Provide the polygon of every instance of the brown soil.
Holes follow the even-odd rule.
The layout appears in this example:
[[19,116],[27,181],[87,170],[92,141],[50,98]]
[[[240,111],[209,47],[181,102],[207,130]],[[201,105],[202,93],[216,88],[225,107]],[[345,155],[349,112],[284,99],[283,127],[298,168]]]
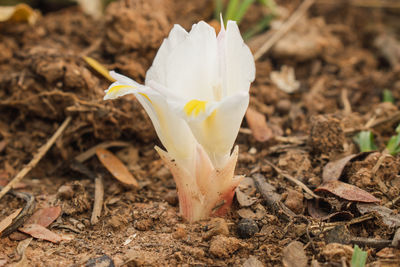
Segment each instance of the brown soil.
[[[343,260],[351,258],[352,246],[347,242],[331,243],[327,231],[312,231],[310,227],[322,221],[310,215],[309,206],[312,197],[268,164],[265,159],[313,190],[323,182],[322,173],[327,163],[359,151],[352,138],[360,129],[371,129],[380,152],[357,156],[346,165],[340,179],[372,194],[396,213],[400,212],[400,201],[392,203],[400,194],[400,156],[381,158],[385,145],[399,123],[400,83],[400,58],[398,37],[400,33],[398,10],[388,8],[362,7],[323,1],[314,5],[307,16],[276,44],[270,52],[256,63],[257,77],[251,88],[251,107],[265,116],[275,137],[262,143],[255,140],[244,121],[237,142],[241,150],[236,173],[251,177],[256,173],[263,175],[293,214],[288,221],[254,188],[245,192],[256,200],[247,206],[235,200],[230,213],[223,219],[214,219],[188,224],[179,216],[176,189],[170,174],[152,147],[160,145],[148,117],[134,97],[130,96],[107,102],[101,100],[109,82],[87,65],[82,57],[89,56],[96,59],[109,69],[113,69],[142,82],[160,44],[175,23],[183,25],[186,29],[199,20],[211,21],[214,1],[121,0],[109,4],[102,20],[95,20],[73,7],[45,14],[34,25],[6,22],[0,24],[0,180],[11,180],[32,158],[68,115],[74,118],[61,137],[40,162],[24,179],[21,191],[31,193],[36,198],[36,208],[60,204],[63,214],[48,228],[57,233],[72,235],[72,240],[55,244],[37,239],[33,240],[25,252],[29,266],[79,266],[104,255],[110,256],[116,266],[201,266],[279,266],[293,258],[290,242],[297,240],[304,246],[307,263],[339,266]],[[94,227],[90,222],[94,197],[94,181],[72,165],[72,158],[100,143],[114,140],[129,142],[129,147],[111,149],[127,166],[139,183],[140,189],[135,190],[123,186],[109,174],[94,156],[83,165],[104,177],[104,204],[100,220]],[[374,219],[346,226],[346,233],[353,237],[392,240],[397,227],[388,227],[377,214]],[[323,222],[346,222],[361,215],[353,203],[328,193],[325,200],[330,206],[329,214],[336,214]],[[289,94],[278,88],[270,78],[271,71],[280,70],[283,65],[293,66],[301,86],[295,93]],[[397,264],[400,251],[392,247],[384,248],[367,243],[359,245],[369,253],[368,262]],[[10,264],[21,261],[16,249],[23,236],[17,232],[0,240],[0,262]],[[24,203],[7,194],[0,202],[0,221]],[[238,231],[239,227],[254,227],[254,225],[239,225],[242,218],[253,219],[259,229],[251,238],[244,238]],[[385,88],[392,92],[395,103],[382,103],[382,93]],[[256,10],[243,21],[244,30],[261,14]],[[276,1],[291,13],[298,1]],[[393,49],[381,44],[383,38],[394,38]],[[257,49],[257,42],[249,41],[252,50]]]

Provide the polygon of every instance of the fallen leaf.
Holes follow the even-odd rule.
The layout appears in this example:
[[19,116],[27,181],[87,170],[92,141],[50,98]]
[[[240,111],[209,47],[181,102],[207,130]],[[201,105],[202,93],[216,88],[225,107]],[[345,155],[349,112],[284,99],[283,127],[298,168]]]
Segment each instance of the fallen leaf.
[[374,204],[357,203],[357,207],[358,209],[361,214],[372,213],[376,213],[380,215],[384,224],[391,228],[396,228],[400,227],[400,214],[396,214],[394,211],[386,207]]
[[282,260],[283,266],[288,267],[303,267],[307,266],[308,259],[305,253],[302,242],[297,241],[292,241],[289,245],[284,248],[282,252]]
[[42,226],[38,224],[29,224],[19,228],[19,231],[23,232],[30,235],[35,238],[49,241],[53,243],[57,243],[63,240],[63,238],[59,235]]
[[371,151],[369,152],[362,152],[357,154],[353,154],[349,155],[337,160],[330,162],[323,167],[323,172],[322,176],[323,182],[338,180],[339,180],[342,174],[344,169],[349,162],[362,159],[372,153]]
[[113,154],[107,150],[102,148],[98,148],[97,150],[96,148],[96,154],[100,161],[114,177],[124,184],[127,185],[133,186],[137,188],[139,187],[139,186],[136,180],[129,171],[127,167]]
[[254,256],[251,255],[243,264],[242,267],[264,267],[264,264],[260,261]]
[[103,8],[104,8],[101,0],[77,0],[78,3],[82,9],[84,13],[90,15],[95,18],[99,18],[102,16],[103,12]]
[[392,241],[392,246],[395,248],[400,249],[400,228],[398,228],[395,233]]
[[3,230],[7,228],[12,223],[13,219],[17,217],[20,212],[21,212],[22,208],[19,208],[11,214],[5,218],[0,222],[0,234],[1,234]]
[[400,65],[400,43],[398,39],[395,35],[388,32],[388,31],[383,33],[382,33],[377,36],[373,43],[380,53],[390,64],[393,68],[395,68]]
[[317,192],[322,191],[326,191],[349,201],[354,201],[370,203],[375,202],[379,202],[380,200],[374,197],[374,196],[367,192],[353,185],[349,184],[339,181],[329,181],[324,183],[314,190]]
[[[20,182],[18,183],[13,186],[12,185],[12,189],[20,189],[25,188],[28,186],[24,183]],[[2,178],[0,173],[0,186],[5,186],[9,183],[9,179],[5,178]]]
[[0,22],[10,21],[13,22],[27,22],[30,24],[34,24],[38,18],[40,13],[36,11],[26,4],[21,3],[15,6],[0,6]]
[[90,57],[86,56],[87,57],[83,57],[83,58],[86,62],[89,65],[100,74],[111,82],[115,82],[115,79],[111,77],[108,70],[101,64],[96,60]]
[[59,217],[61,213],[61,207],[59,206],[52,206],[54,207],[49,207],[40,209],[35,212],[25,223],[26,224],[38,224],[44,227],[47,227]]
[[236,195],[236,198],[241,207],[246,207],[250,206],[256,202],[257,198],[253,197],[249,195],[256,191],[253,179],[246,177],[240,182],[240,183],[238,187],[237,187],[235,191]]
[[2,152],[6,147],[8,143],[7,140],[3,139],[5,140],[1,140],[0,143],[0,152]]
[[23,267],[28,266],[28,260],[25,254],[26,249],[30,244],[30,243],[32,240],[32,238],[28,238],[30,239],[26,239],[18,243],[18,245],[16,249],[17,254],[20,256],[20,260],[12,266],[17,267]]
[[347,156],[338,160],[330,162],[324,166],[322,176],[323,182],[338,180],[342,174],[344,168],[350,160],[357,156],[357,154],[353,154],[348,156]]
[[260,142],[264,142],[274,137],[272,130],[267,124],[265,116],[257,111],[251,108],[248,108],[248,109],[245,116],[246,116],[246,120],[250,128],[255,139]]
[[[386,247],[377,252],[376,255],[377,256],[380,258],[391,259],[396,259],[400,260],[400,257],[399,250],[395,248],[392,248]],[[380,265],[383,266],[388,266],[386,265]],[[398,261],[397,263],[399,263]]]
[[331,243],[327,245],[322,249],[321,253],[325,258],[327,261],[332,262],[341,262],[344,257],[348,263],[351,259],[354,251],[352,247],[351,246],[337,243]]
[[300,82],[296,80],[295,75],[294,68],[289,66],[283,65],[280,71],[272,71],[270,75],[270,77],[273,83],[281,90],[289,94],[296,92],[300,87]]

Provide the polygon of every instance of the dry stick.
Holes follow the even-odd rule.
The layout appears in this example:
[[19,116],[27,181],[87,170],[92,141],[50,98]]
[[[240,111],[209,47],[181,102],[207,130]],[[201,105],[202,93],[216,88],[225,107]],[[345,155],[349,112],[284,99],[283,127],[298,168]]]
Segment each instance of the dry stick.
[[1,190],[0,195],[0,199],[16,184],[22,180],[25,176],[28,173],[33,169],[54,143],[57,139],[63,132],[70,122],[72,117],[68,116],[64,121],[62,124],[48,141],[41,147],[39,149],[37,153],[33,158],[6,186]]
[[352,111],[351,105],[348,97],[348,93],[347,89],[342,89],[341,92],[341,100],[343,105],[344,113],[346,114],[350,114]]
[[265,162],[273,168],[274,168],[276,172],[277,172],[287,179],[299,186],[307,193],[313,197],[317,199],[321,198],[317,195],[304,184],[302,182],[288,174],[284,172],[279,168],[269,161],[265,159],[264,160]]
[[390,246],[392,242],[391,240],[381,239],[370,238],[358,237],[354,237],[349,241],[353,244],[356,244],[362,246],[366,246],[381,249]]
[[104,189],[103,180],[102,176],[98,174],[95,180],[95,196],[94,205],[91,217],[91,224],[94,225],[99,221],[99,218],[101,214],[103,202],[104,193]]
[[96,151],[98,148],[102,148],[106,149],[110,147],[126,147],[132,144],[129,144],[131,143],[120,141],[108,141],[110,142],[105,142],[98,144],[94,146],[82,153],[75,157],[75,160],[82,163],[90,158],[94,155],[95,155]]
[[270,39],[269,39],[256,51],[254,55],[254,59],[257,60],[263,56],[271,47],[289,31],[298,21],[306,12],[312,5],[315,1],[316,0],[305,0],[282,26],[272,35]]

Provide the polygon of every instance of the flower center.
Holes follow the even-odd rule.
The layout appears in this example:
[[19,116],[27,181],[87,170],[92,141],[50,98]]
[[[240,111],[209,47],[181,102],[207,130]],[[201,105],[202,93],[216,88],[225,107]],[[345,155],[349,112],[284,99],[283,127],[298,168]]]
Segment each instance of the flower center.
[[197,117],[200,113],[205,112],[206,108],[207,101],[197,100],[191,100],[184,106],[184,110],[187,116],[193,115],[193,116]]

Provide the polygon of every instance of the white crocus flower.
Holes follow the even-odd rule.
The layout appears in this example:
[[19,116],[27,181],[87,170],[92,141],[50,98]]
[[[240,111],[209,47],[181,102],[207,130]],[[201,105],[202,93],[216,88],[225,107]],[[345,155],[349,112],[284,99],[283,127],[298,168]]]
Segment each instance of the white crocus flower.
[[249,88],[255,74],[254,60],[249,48],[245,45],[235,22],[229,20],[226,31],[223,26],[217,37],[214,29],[203,21],[193,25],[189,33],[176,24],[162,44],[146,77],[145,85],[141,85],[130,79],[114,72],[109,73],[116,81],[107,89],[105,99],[111,99],[128,94],[134,94],[147,112],[166,151],[156,147],[157,151],[171,171],[177,186],[181,214],[190,222],[216,215],[223,215],[230,207],[235,189],[240,181],[240,177],[233,177],[238,154],[237,146],[231,153],[242,120],[249,103]]

